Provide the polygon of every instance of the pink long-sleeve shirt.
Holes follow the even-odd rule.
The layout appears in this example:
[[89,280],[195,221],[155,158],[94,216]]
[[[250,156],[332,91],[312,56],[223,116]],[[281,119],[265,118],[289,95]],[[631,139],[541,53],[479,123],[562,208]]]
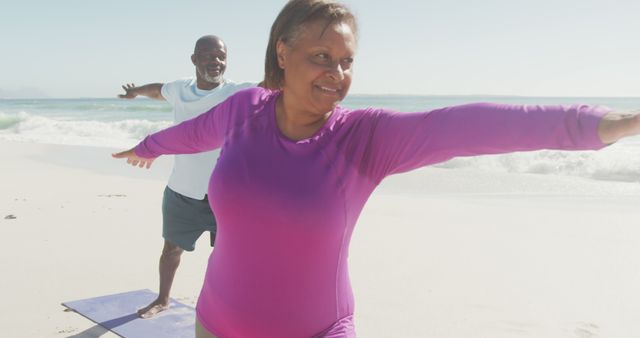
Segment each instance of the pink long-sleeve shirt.
[[597,135],[597,124],[607,108],[584,106],[528,106],[485,104],[470,104],[414,113],[403,113],[373,108],[354,110],[336,107],[321,129],[308,139],[293,141],[284,136],[276,125],[275,106],[281,92],[252,88],[240,92],[198,117],[149,136],[134,149],[138,156],[151,158],[166,154],[194,153],[221,148],[221,153],[209,183],[209,200],[218,222],[216,246],[210,258],[203,287],[197,305],[197,315],[203,326],[218,337],[350,337],[355,335],[352,320],[354,301],[348,274],[347,262],[350,238],[361,210],[374,189],[386,176],[445,161],[454,157],[544,149],[596,149],[604,146]]

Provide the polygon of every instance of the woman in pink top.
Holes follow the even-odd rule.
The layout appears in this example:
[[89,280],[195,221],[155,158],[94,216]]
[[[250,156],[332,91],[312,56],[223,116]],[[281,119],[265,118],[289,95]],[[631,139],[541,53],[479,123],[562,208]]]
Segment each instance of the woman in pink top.
[[355,337],[353,319],[354,303],[347,270],[348,251],[351,234],[364,204],[377,185],[387,176],[447,160],[453,157],[544,149],[597,149],[620,138],[640,133],[640,118],[636,115],[617,115],[602,107],[576,106],[525,106],[486,104],[471,104],[415,113],[401,113],[383,109],[347,110],[337,105],[349,91],[357,42],[355,18],[344,5],[327,0],[293,0],[286,5],[273,25],[266,57],[264,88],[253,88],[238,93],[199,117],[149,136],[133,149],[114,155],[140,167],[149,167],[154,158],[164,154],[193,153],[221,148],[221,155],[212,174],[209,187],[209,200],[218,220],[217,245],[209,260],[206,276],[197,306],[197,338],[261,337]]

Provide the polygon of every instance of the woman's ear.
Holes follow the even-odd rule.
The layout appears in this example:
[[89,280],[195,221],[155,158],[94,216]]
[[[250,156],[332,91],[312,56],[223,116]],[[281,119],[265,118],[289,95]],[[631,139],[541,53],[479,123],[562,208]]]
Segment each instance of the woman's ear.
[[278,40],[276,47],[277,58],[279,66],[281,69],[285,69],[285,56],[287,48],[286,44],[281,40]]

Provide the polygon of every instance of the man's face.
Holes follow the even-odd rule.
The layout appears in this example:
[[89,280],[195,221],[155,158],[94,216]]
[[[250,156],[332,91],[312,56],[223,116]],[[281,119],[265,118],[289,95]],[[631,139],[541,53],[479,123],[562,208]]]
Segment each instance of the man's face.
[[218,84],[222,82],[223,76],[226,69],[226,60],[227,56],[226,47],[221,41],[215,40],[210,40],[197,46],[195,51],[192,57],[192,61],[196,68],[196,72],[198,80],[213,84]]

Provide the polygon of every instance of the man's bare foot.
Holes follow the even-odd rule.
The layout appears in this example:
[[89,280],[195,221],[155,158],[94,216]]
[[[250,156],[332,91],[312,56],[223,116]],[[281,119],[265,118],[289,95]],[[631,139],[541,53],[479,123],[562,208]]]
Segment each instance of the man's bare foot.
[[165,302],[158,299],[156,299],[156,300],[144,308],[138,310],[137,313],[140,318],[147,319],[154,317],[157,314],[168,309],[169,309],[169,305],[168,301]]

